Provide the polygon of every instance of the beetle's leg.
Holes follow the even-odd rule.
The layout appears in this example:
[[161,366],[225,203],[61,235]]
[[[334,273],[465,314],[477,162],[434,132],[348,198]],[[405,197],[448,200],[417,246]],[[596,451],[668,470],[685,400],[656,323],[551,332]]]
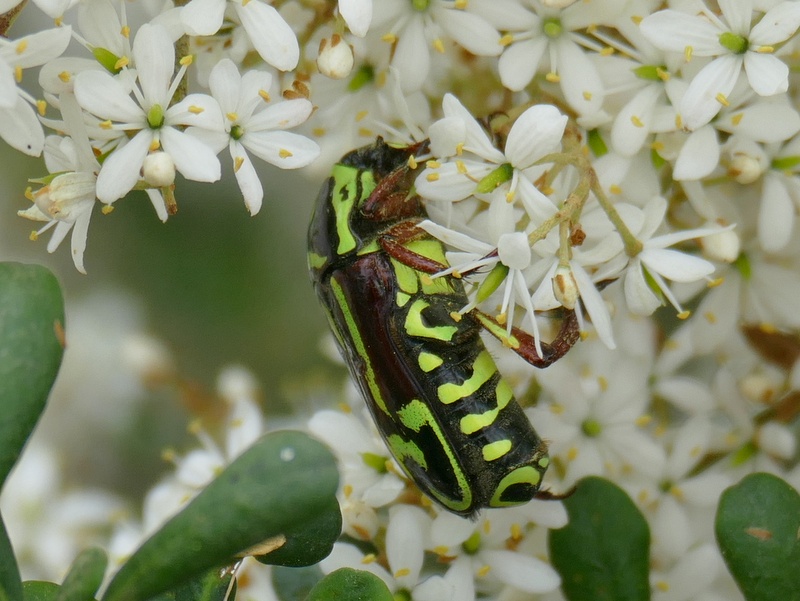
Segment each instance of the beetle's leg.
[[446,270],[448,266],[411,250],[405,246],[408,242],[424,236],[429,236],[426,232],[417,227],[415,223],[404,221],[393,226],[381,235],[378,240],[380,246],[388,255],[403,264],[423,273],[434,274]]
[[504,345],[512,350],[529,363],[538,368],[547,367],[565,355],[580,338],[580,331],[577,316],[574,310],[566,311],[561,323],[560,329],[554,340],[550,343],[541,342],[542,356],[537,353],[534,336],[516,327],[512,327],[510,336],[506,327],[497,322],[495,318],[478,310],[474,309],[471,313],[486,330],[501,341]]
[[576,492],[577,488],[578,487],[574,486],[564,493],[553,493],[552,491],[545,489],[540,489],[536,494],[534,498],[540,500],[563,500],[571,496]]

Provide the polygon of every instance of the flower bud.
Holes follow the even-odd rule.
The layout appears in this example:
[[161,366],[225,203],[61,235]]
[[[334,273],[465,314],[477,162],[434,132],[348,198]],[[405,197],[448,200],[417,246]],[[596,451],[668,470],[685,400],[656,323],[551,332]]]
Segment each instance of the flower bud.
[[728,172],[737,183],[745,185],[757,181],[762,175],[764,168],[761,162],[756,158],[747,154],[742,153],[738,153],[733,155],[729,164]]
[[796,443],[794,435],[791,430],[784,425],[773,422],[768,422],[759,428],[756,434],[756,441],[759,448],[766,453],[773,457],[780,459],[787,460],[793,457],[795,453]]
[[699,239],[704,255],[709,259],[727,263],[731,263],[736,260],[740,253],[740,239],[737,233],[732,230],[726,230]]
[[168,153],[161,151],[149,153],[144,159],[142,171],[142,176],[146,183],[153,187],[158,188],[169,186],[174,183],[176,171],[173,159]]
[[559,265],[552,280],[554,297],[567,309],[570,310],[574,309],[580,295],[573,273],[569,267]]
[[35,193],[34,202],[39,210],[53,219],[68,222],[74,222],[76,218],[86,210],[87,204],[93,203],[95,199],[96,177],[92,172],[70,172],[55,177],[49,185],[43,187]]
[[352,47],[345,42],[339,34],[333,34],[330,39],[324,38],[321,41],[317,61],[317,67],[322,74],[333,79],[341,79],[348,76],[351,72],[354,64],[354,60]]

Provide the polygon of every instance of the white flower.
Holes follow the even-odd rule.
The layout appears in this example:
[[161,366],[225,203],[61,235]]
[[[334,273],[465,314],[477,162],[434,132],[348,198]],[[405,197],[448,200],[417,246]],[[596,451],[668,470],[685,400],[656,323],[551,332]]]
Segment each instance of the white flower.
[[567,119],[556,107],[548,105],[535,105],[527,109],[514,123],[508,135],[504,152],[496,149],[486,133],[454,95],[446,94],[443,100],[444,118],[434,123],[430,128],[431,150],[435,156],[444,157],[440,161],[429,162],[416,181],[416,189],[422,197],[430,200],[455,202],[476,194],[487,194],[501,187],[509,202],[518,199],[537,224],[555,214],[556,208],[549,198],[536,188],[533,182],[545,170],[536,164],[542,157],[559,150]]
[[663,221],[667,207],[666,201],[660,197],[654,197],[644,210],[644,221],[639,231],[634,233],[643,244],[642,251],[632,258],[625,274],[624,287],[626,302],[632,312],[642,315],[649,315],[663,303],[648,283],[648,276],[654,283],[658,289],[682,316],[686,316],[679,302],[667,285],[664,278],[678,282],[692,282],[706,278],[715,270],[714,265],[704,259],[666,248],[680,242],[717,233],[722,228],[709,228],[685,230],[658,236],[653,235]]
[[184,65],[173,81],[174,47],[165,30],[159,26],[143,25],[135,38],[133,50],[138,86],[132,85],[136,101],[131,99],[129,89],[109,73],[97,71],[84,71],[76,77],[75,94],[81,106],[101,119],[106,119],[109,128],[136,133],[128,142],[117,147],[105,160],[98,176],[96,197],[109,204],[126,195],[138,182],[145,157],[148,153],[162,149],[170,155],[178,171],[188,179],[206,182],[217,181],[220,177],[220,165],[214,151],[179,129],[182,124],[221,130],[222,117],[215,99],[203,94],[192,94],[170,107],[170,101],[185,70]]
[[[256,50],[267,63],[284,72],[296,68],[299,58],[299,47],[297,39],[292,29],[274,7],[260,0],[231,0],[230,4]],[[216,34],[222,25],[228,0],[192,0],[181,10],[181,20],[188,34],[198,36],[210,36]]]
[[498,68],[503,85],[513,91],[523,90],[532,80],[545,56],[549,57],[550,73],[546,76],[549,81],[559,83],[565,99],[580,115],[590,116],[599,111],[603,103],[605,92],[601,75],[583,47],[591,45],[582,35],[574,32],[603,23],[611,24],[625,4],[618,0],[602,2],[578,3],[564,9],[543,7],[530,2],[533,12],[523,11],[518,8],[513,12],[516,18],[506,29],[512,30],[503,39],[504,51],[498,62]]
[[65,26],[39,32],[14,40],[0,38],[0,137],[15,149],[32,156],[40,156],[44,143],[44,134],[32,105],[36,105],[35,99],[18,87],[24,69],[44,64],[60,56],[70,42],[71,27]]
[[501,53],[500,34],[484,17],[474,12],[469,3],[450,0],[427,0],[411,2],[407,0],[380,0],[376,5],[371,30],[381,34],[383,40],[396,45],[392,54],[392,66],[398,69],[404,91],[409,92],[419,90],[429,76],[431,65],[431,48],[444,53],[443,34],[452,39],[473,54],[480,56],[496,56]]
[[663,10],[645,18],[641,23],[642,32],[655,45],[663,50],[684,53],[688,61],[693,56],[716,57],[695,75],[679,107],[685,128],[693,130],[709,122],[725,103],[742,69],[746,75],[749,85],[758,95],[767,96],[782,93],[788,89],[788,66],[774,55],[774,47],[791,37],[800,25],[800,3],[791,1],[778,4],[765,13],[754,26],[753,0],[719,0],[721,18],[704,7],[701,14],[696,16],[673,10]]
[[333,450],[339,462],[342,492],[345,500],[361,500],[373,508],[383,506],[395,500],[405,486],[404,480],[394,471],[387,469],[387,462],[391,461],[384,443],[376,436],[353,414],[336,411],[321,411],[314,414],[308,424],[311,433],[324,442]]
[[314,110],[311,102],[304,98],[286,100],[267,105],[271,100],[269,90],[272,84],[272,77],[268,72],[252,70],[241,76],[231,59],[222,59],[210,73],[209,86],[224,115],[224,121],[215,123],[213,127],[190,127],[186,133],[196,138],[217,152],[228,146],[233,162],[234,172],[251,216],[259,212],[263,199],[263,189],[253,164],[248,154],[248,150],[263,160],[283,169],[294,169],[306,166],[318,157],[320,151],[318,145],[304,136],[284,130],[303,124]]

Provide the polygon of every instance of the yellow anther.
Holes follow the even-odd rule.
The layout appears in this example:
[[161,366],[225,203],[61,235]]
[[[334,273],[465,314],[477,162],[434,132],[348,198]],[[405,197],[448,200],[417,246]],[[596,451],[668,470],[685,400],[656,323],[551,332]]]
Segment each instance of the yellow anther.
[[244,157],[238,156],[234,159],[234,173],[238,172],[244,163]]
[[283,148],[279,149],[279,154],[280,158],[284,158],[282,159],[288,158],[293,156],[293,153],[287,149]]
[[642,121],[639,117],[635,115],[631,117],[631,121],[635,127],[640,128],[644,127],[644,123]]

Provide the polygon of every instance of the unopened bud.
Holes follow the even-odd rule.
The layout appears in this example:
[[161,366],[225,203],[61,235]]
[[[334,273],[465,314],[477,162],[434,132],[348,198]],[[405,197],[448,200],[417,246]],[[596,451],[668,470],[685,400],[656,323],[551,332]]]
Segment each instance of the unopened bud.
[[144,181],[152,187],[159,188],[169,186],[174,183],[176,171],[173,159],[167,152],[160,151],[150,153],[146,156],[143,163],[142,174]]
[[352,47],[345,42],[341,36],[337,34],[333,34],[330,39],[324,38],[321,41],[317,61],[317,67],[322,74],[333,79],[341,79],[346,77],[351,73],[354,64],[354,60]]
[[729,165],[728,172],[737,183],[746,185],[757,181],[761,176],[765,166],[756,158],[748,154],[738,153],[732,157]]
[[793,457],[795,453],[796,443],[794,435],[790,429],[783,425],[773,422],[769,422],[760,427],[756,435],[756,441],[759,448],[766,453],[773,457],[780,459],[787,460]]
[[702,247],[703,253],[709,259],[727,263],[731,263],[735,261],[740,253],[741,246],[738,234],[732,230],[725,230],[718,233],[703,237],[699,241]]
[[574,276],[571,270],[568,266],[558,266],[553,279],[553,290],[555,298],[568,310],[574,309],[580,295]]

